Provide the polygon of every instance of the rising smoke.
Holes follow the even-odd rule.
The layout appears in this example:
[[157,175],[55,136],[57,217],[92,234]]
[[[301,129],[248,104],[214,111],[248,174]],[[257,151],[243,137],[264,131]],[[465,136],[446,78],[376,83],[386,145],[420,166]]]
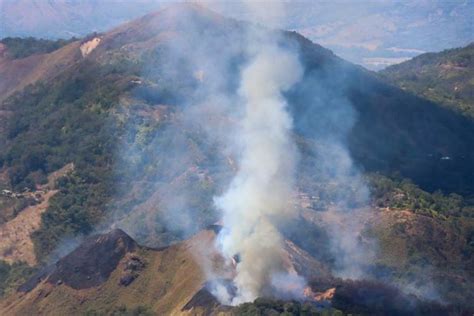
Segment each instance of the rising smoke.
[[[318,85],[320,78],[306,73],[297,44],[282,32],[270,30],[263,27],[222,20],[213,14],[198,8],[183,7],[166,11],[158,27],[163,27],[169,34],[178,33],[169,41],[164,41],[156,55],[159,60],[157,70],[150,66],[145,77],[158,81],[158,87],[168,84],[175,92],[184,86],[182,95],[165,101],[178,104],[182,107],[172,113],[174,123],[159,128],[149,142],[153,150],[147,154],[157,161],[155,177],[149,168],[144,173],[153,186],[153,198],[138,207],[141,211],[132,210],[119,225],[136,236],[146,235],[145,240],[152,235],[143,227],[155,224],[157,217],[163,227],[155,235],[178,234],[180,238],[186,238],[204,226],[202,210],[206,198],[196,186],[207,186],[207,173],[199,168],[205,165],[217,190],[209,193],[209,208],[215,213],[210,218],[221,223],[222,228],[216,240],[216,247],[228,264],[235,269],[232,279],[232,293],[218,281],[211,287],[213,294],[226,304],[237,304],[253,300],[259,296],[270,295],[298,298],[307,282],[285,264],[283,229],[294,225],[300,213],[294,202],[301,185],[301,174],[343,187],[348,181],[355,187],[365,187],[353,165],[343,141],[354,120],[350,104],[344,98],[331,96]],[[367,260],[366,249],[360,248],[357,239],[362,227],[350,222],[351,212],[326,211],[319,224],[325,225],[331,237],[329,243],[336,262],[334,270],[342,276],[361,277]],[[295,139],[303,128],[318,144],[313,165],[303,165]],[[310,118],[315,127],[305,127],[301,121],[294,121],[295,105],[288,101],[288,94],[293,94],[301,103],[299,108],[312,109],[316,112],[299,116]],[[128,167],[138,159],[137,167],[142,168],[143,149],[127,146]],[[351,196],[340,194],[333,207],[325,210],[345,209]],[[202,260],[203,269],[211,281],[219,278],[209,266],[209,260]],[[255,13],[261,21],[267,12],[258,9]],[[189,175],[200,173],[199,180],[189,180]],[[189,134],[199,143],[189,141]],[[342,218],[347,226],[339,227]],[[140,131],[132,132],[135,140]],[[321,195],[321,200],[331,200]]]
[[283,272],[282,238],[277,227],[297,214],[291,202],[294,190],[294,174],[297,157],[296,148],[291,139],[292,120],[287,110],[287,105],[282,93],[290,88],[302,76],[302,68],[295,54],[280,48],[274,41],[264,41],[252,46],[255,53],[250,62],[242,71],[239,94],[244,105],[244,114],[234,137],[234,143],[241,153],[238,159],[239,168],[227,191],[216,199],[216,207],[222,211],[223,228],[218,238],[219,247],[228,259],[238,254],[239,260],[234,281],[237,288],[237,294],[232,303],[234,304],[253,300],[261,294],[264,287],[270,285],[272,276]]

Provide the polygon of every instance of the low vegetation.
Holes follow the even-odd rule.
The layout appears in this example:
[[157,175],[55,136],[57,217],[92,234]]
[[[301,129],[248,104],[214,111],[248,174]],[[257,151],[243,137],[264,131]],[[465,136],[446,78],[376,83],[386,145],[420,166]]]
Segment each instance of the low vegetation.
[[29,278],[33,275],[36,269],[30,267],[24,263],[19,263],[9,264],[3,261],[0,261],[0,298],[14,290]]
[[245,303],[237,307],[235,311],[235,315],[250,316],[260,316],[271,315],[290,316],[294,315],[309,316],[343,316],[344,314],[339,310],[331,308],[318,308],[316,305],[309,302],[303,303],[296,301],[286,301],[263,298],[259,298],[251,303]]

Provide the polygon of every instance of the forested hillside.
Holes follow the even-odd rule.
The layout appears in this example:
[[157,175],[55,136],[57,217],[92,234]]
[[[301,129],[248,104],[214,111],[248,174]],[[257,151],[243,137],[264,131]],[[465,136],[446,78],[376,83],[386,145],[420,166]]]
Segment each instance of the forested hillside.
[[474,43],[465,47],[446,50],[438,53],[431,53],[423,54],[403,63],[389,67],[380,72],[383,77],[405,90],[433,101],[442,104],[451,109],[458,111],[463,114],[472,118],[474,117]]

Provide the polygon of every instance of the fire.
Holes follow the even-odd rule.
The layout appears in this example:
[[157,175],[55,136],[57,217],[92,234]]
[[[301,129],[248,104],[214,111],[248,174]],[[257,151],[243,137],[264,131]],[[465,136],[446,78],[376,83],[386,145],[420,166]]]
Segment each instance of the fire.
[[336,288],[331,288],[323,292],[313,292],[311,288],[309,286],[305,287],[305,288],[303,293],[305,297],[318,302],[327,301],[331,301],[333,298],[335,294],[336,290]]

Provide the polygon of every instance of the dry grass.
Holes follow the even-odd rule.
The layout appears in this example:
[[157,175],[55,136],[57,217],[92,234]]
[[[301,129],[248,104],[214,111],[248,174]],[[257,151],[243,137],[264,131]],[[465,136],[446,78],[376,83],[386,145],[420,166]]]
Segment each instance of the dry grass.
[[52,78],[59,74],[68,67],[74,64],[81,56],[79,48],[80,42],[76,41],[57,50],[47,54],[34,55],[21,59],[0,59],[0,84],[0,101],[4,100],[13,93],[21,90],[27,86],[35,83],[40,80],[44,81]]
[[16,293],[0,303],[0,315],[81,315],[89,311],[94,311],[100,314],[108,313],[118,306],[125,306],[129,309],[139,306],[147,306],[158,315],[172,315],[193,314],[194,311],[184,313],[180,310],[203,286],[205,279],[196,258],[209,253],[203,253],[203,244],[210,246],[215,235],[212,231],[204,231],[187,241],[161,250],[139,249],[136,253],[146,264],[135,281],[126,287],[119,285],[119,280],[123,274],[126,258],[122,259],[118,267],[111,275],[107,281],[99,286],[81,290],[75,290],[64,284],[54,285],[44,281],[29,293]]
[[43,194],[43,200],[41,203],[27,207],[13,219],[0,226],[0,259],[10,263],[21,261],[25,262],[32,266],[37,263],[34,251],[34,246],[31,237],[31,233],[35,231],[40,227],[42,213],[48,208],[50,198],[56,194],[57,190],[52,190]]

